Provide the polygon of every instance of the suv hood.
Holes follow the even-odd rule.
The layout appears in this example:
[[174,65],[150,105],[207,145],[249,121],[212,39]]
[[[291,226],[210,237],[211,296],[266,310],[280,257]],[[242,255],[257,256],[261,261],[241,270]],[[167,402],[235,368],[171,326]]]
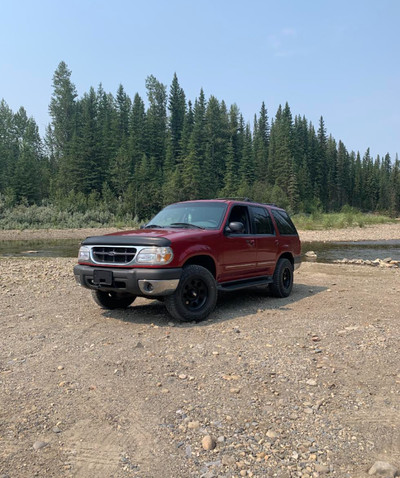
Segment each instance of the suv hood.
[[186,239],[197,238],[201,235],[209,233],[209,230],[182,228],[172,228],[168,229],[144,229],[119,232],[101,236],[94,236],[86,238],[82,243],[82,245],[119,245],[132,246],[137,245],[160,246],[170,246],[172,241],[176,241],[182,239]]

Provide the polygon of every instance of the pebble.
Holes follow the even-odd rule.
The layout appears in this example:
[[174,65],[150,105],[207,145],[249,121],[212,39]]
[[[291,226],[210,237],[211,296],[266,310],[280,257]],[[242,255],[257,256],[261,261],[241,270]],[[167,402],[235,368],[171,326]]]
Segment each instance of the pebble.
[[321,474],[326,474],[330,472],[330,470],[329,466],[320,464],[315,464],[314,469],[315,467],[315,471]]
[[310,386],[315,386],[317,385],[317,381],[313,379],[310,379],[306,381],[306,384]]
[[240,389],[238,388],[231,388],[230,391],[230,393],[234,394],[238,394],[240,393]]
[[206,435],[202,440],[202,446],[204,450],[208,451],[213,449],[216,447],[216,443],[214,439],[209,435]]
[[49,445],[47,444],[49,443],[42,441],[37,441],[33,444],[33,448],[36,450],[42,449],[43,448]]
[[197,429],[201,426],[200,425],[199,421],[192,421],[188,423],[188,428],[191,429]]

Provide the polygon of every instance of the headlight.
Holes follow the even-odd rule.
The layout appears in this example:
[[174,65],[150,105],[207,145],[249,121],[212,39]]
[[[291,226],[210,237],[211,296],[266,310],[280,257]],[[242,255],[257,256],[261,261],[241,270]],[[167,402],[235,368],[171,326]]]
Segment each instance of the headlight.
[[140,264],[163,265],[167,264],[171,262],[173,258],[173,250],[169,247],[153,247],[151,248],[145,248],[141,250],[138,254],[136,258],[136,262]]
[[89,261],[90,259],[90,248],[86,246],[83,246],[79,248],[78,260],[83,261]]

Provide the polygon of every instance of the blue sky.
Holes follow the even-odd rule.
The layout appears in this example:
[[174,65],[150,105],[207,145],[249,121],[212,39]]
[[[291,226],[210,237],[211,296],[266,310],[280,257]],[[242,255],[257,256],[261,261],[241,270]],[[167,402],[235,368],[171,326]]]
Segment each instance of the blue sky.
[[132,0],[67,0],[0,0],[0,95],[15,112],[22,105],[39,125],[42,133],[49,121],[48,108],[52,91],[52,76],[59,62],[64,60],[72,72],[72,79],[80,96],[101,82],[105,90],[115,94],[120,83],[132,98],[136,92],[146,99],[145,78],[151,74],[169,87],[175,71],[188,99],[194,100],[202,87],[207,97],[213,95],[229,104],[237,103],[246,121],[251,122],[264,100],[270,118],[275,115],[278,105],[288,102],[294,115],[301,114],[318,126],[319,117],[323,115],[327,129],[337,140],[341,139],[349,150],[364,152],[369,146],[373,156],[400,153],[400,0],[274,0],[196,0],[153,0],[148,2]]

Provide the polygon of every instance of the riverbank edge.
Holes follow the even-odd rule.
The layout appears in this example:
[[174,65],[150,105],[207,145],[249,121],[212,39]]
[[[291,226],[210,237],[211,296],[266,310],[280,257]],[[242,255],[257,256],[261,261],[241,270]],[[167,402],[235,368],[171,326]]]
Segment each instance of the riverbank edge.
[[[341,229],[315,230],[299,230],[300,238],[302,242],[326,242],[371,241],[400,240],[400,220],[395,223],[391,223],[361,227],[356,227]],[[42,240],[73,239],[82,240],[89,236],[94,236],[126,231],[130,229],[106,228],[86,228],[84,229],[52,229],[0,230],[0,241],[21,240]]]

